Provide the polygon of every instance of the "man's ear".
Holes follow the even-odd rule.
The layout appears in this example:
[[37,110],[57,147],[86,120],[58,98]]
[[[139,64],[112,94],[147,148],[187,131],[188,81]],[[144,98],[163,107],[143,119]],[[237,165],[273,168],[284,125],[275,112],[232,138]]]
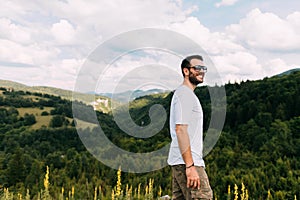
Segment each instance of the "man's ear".
[[189,69],[187,68],[183,68],[183,73],[184,71],[185,76],[188,75],[189,75]]

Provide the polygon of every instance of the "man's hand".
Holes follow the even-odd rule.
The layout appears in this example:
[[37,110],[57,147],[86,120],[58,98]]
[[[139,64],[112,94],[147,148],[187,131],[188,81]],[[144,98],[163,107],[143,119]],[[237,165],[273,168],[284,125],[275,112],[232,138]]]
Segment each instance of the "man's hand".
[[197,189],[195,188],[200,189],[200,179],[198,173],[196,169],[197,168],[193,166],[189,168],[186,168],[187,184],[188,189],[190,187],[195,189]]

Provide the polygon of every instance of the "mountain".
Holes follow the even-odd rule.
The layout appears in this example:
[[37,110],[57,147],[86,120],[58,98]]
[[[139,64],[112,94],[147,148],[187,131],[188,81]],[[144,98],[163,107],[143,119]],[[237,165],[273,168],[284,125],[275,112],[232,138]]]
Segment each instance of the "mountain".
[[9,88],[16,90],[26,91],[34,93],[43,93],[62,97],[62,98],[70,100],[74,97],[75,100],[81,101],[89,105],[93,105],[94,109],[99,111],[110,112],[111,101],[114,101],[115,106],[121,103],[126,103],[140,97],[153,94],[167,93],[168,91],[160,89],[141,90],[127,91],[119,93],[102,93],[96,94],[93,92],[87,93],[81,93],[75,92],[73,95],[73,91],[52,87],[44,86],[29,86],[17,82],[6,80],[0,80],[0,87]]
[[112,99],[116,101],[119,101],[125,103],[133,100],[139,97],[140,97],[153,94],[167,93],[171,91],[169,91],[160,89],[151,89],[149,90],[141,90],[127,91],[119,93],[99,93],[98,95],[107,97]]
[[111,99],[107,97],[99,95],[81,93],[63,89],[53,87],[43,86],[30,86],[12,81],[6,80],[0,80],[0,87],[6,88],[10,88],[16,91],[27,91],[33,93],[38,93],[47,94],[51,95],[58,96],[64,99],[71,100],[73,99],[93,106],[95,110],[97,110],[105,112],[109,112],[110,110]]
[[29,86],[19,83],[13,81],[5,80],[1,80],[0,78],[0,85],[1,87],[10,88],[14,88],[16,90],[20,90],[25,91],[29,89]]
[[281,76],[288,75],[295,72],[300,71],[300,68],[293,68],[295,69],[291,69],[276,75],[274,76]]
[[[39,93],[44,93],[52,95],[59,96],[66,99],[71,100],[73,91],[61,89],[59,88],[44,86],[29,86],[12,81],[6,80],[0,80],[0,87],[9,88],[11,88],[17,91],[19,90],[26,91],[34,93],[34,92]],[[77,94],[82,94],[80,95],[78,100],[80,100],[86,103],[88,98],[89,100],[91,96],[94,96],[90,94],[76,93]]]

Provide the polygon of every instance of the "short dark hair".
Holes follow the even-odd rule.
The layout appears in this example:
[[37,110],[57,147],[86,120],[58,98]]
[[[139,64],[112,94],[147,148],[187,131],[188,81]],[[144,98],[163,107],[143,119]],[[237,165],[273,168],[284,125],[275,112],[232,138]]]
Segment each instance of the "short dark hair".
[[184,74],[183,69],[186,68],[190,68],[191,66],[190,61],[193,59],[198,59],[202,61],[203,61],[203,57],[199,55],[193,55],[189,56],[184,59],[183,60],[181,64],[181,68],[183,76],[184,76]]

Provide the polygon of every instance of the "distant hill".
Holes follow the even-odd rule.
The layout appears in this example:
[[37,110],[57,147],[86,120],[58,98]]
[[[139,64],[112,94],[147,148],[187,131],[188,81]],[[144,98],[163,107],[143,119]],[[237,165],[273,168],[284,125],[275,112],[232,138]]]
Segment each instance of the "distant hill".
[[151,89],[149,90],[141,90],[127,91],[119,93],[99,93],[100,96],[104,96],[112,99],[116,101],[124,102],[128,102],[133,100],[139,97],[145,96],[148,95],[164,93],[170,92],[170,91],[159,89]]
[[24,91],[30,88],[29,86],[19,83],[7,80],[0,80],[0,85],[1,87],[10,88],[14,88],[16,90],[22,90]]
[[293,73],[297,71],[300,71],[300,68],[296,68],[289,70],[276,75],[275,76],[275,77],[278,76],[291,75],[289,74]]
[[[78,100],[82,101],[86,103],[90,103],[90,99],[95,95],[103,99],[109,99],[113,98],[114,101],[124,102],[128,102],[127,101],[129,97],[129,101],[131,101],[139,97],[146,96],[146,95],[163,93],[170,92],[170,91],[159,89],[151,89],[149,90],[141,90],[127,91],[119,93],[99,93],[95,94],[94,92],[86,93],[79,93],[75,92],[75,96],[80,98]],[[47,93],[47,94],[59,96],[66,99],[71,100],[73,91],[53,87],[43,86],[27,86],[27,85],[12,81],[6,80],[1,80],[0,78],[0,87],[11,88],[15,90],[19,90],[32,92],[43,93]]]
[[[45,86],[30,86],[12,81],[6,80],[0,80],[0,87],[9,88],[10,88],[16,91],[27,91],[33,93],[39,93],[52,95],[61,97],[61,98],[69,100],[72,100],[73,96],[73,91],[69,90],[66,90],[58,88]],[[107,97],[99,95],[89,94],[87,94],[75,92],[74,99],[82,102],[89,105],[93,105],[95,110],[97,110],[105,112],[109,112],[110,110],[110,105],[111,99]]]
[[[153,94],[159,94],[169,92],[165,90],[159,89],[151,89],[149,90],[141,90],[129,91],[113,94],[115,93],[102,93],[96,94],[92,93],[81,93],[75,92],[74,99],[90,105],[93,105],[95,110],[97,110],[105,112],[109,112],[110,110],[111,101],[114,101],[116,106],[117,104],[128,102],[140,97]],[[68,100],[72,100],[73,91],[53,87],[43,86],[29,86],[17,82],[6,80],[0,80],[0,87],[11,88],[17,91],[26,91],[34,93],[34,92],[39,93],[54,95]]]

